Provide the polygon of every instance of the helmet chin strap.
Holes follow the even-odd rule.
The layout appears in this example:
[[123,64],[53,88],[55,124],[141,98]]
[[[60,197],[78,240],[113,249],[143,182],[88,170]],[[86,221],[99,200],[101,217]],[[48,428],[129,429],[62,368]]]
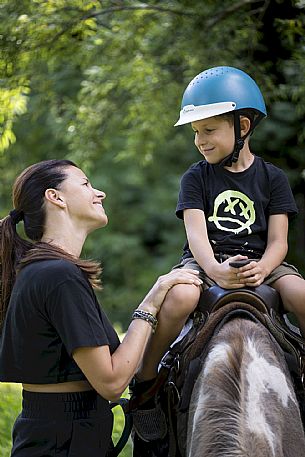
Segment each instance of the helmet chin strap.
[[231,167],[234,162],[235,164],[238,160],[241,149],[244,147],[244,143],[246,138],[250,133],[252,129],[250,129],[248,133],[243,137],[241,137],[240,116],[238,112],[233,112],[234,118],[234,128],[235,142],[233,152],[229,154],[229,155],[219,162],[217,164],[218,166],[225,167]]
[[234,121],[234,128],[235,142],[233,152],[226,157],[221,161],[217,163],[218,166],[225,167],[231,167],[234,162],[235,164],[238,160],[240,152],[244,146],[245,139],[250,135],[251,135],[257,125],[264,116],[262,113],[256,112],[255,116],[251,123],[249,131],[241,138],[240,116],[242,115],[242,110],[240,111],[233,111]]

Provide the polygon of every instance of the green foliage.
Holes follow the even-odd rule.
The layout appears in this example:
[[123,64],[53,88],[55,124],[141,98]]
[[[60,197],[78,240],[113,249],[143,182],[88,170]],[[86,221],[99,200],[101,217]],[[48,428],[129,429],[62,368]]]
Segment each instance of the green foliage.
[[0,453],[1,457],[9,457],[11,448],[11,434],[12,426],[15,420],[21,409],[21,390],[19,385],[0,383]]
[[[0,457],[9,457],[11,449],[11,433],[14,422],[21,409],[21,386],[18,384],[14,384],[0,383]],[[116,444],[121,435],[124,425],[124,415],[119,407],[113,408],[114,418],[114,426],[112,438],[115,444]],[[130,440],[119,455],[123,457],[129,457],[132,455],[131,444]]]
[[15,175],[32,162],[54,157],[69,158],[76,161],[90,176],[94,185],[108,193],[105,203],[110,225],[100,233],[93,234],[86,243],[85,255],[102,260],[104,288],[101,299],[111,318],[126,328],[132,310],[143,297],[157,276],[165,272],[178,261],[185,236],[182,223],[174,215],[180,177],[190,164],[201,159],[193,144],[190,127],[172,128],[178,117],[181,97],[188,82],[199,72],[214,65],[229,65],[239,67],[252,75],[261,88],[267,103],[268,118],[262,122],[252,138],[253,151],[281,167],[287,172],[301,212],[291,229],[290,259],[305,273],[305,262],[302,254],[305,249],[304,225],[305,221],[304,180],[305,157],[303,153],[305,103],[304,2],[273,0],[268,2],[219,0],[122,1],[2,0],[0,7],[2,29],[0,39],[0,126],[2,132],[0,162],[1,181],[0,196],[1,217],[10,209],[10,189]]
[[14,120],[17,116],[25,113],[26,111],[27,100],[26,99],[26,93],[28,93],[28,88],[24,87],[20,87],[13,89],[1,89],[0,93],[0,152],[1,152],[8,148],[12,144],[17,140],[14,134],[12,129]]

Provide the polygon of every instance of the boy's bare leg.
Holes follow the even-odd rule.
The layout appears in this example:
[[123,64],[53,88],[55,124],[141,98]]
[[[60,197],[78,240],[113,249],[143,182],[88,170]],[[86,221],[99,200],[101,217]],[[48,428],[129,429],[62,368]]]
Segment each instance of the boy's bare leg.
[[158,315],[158,325],[155,333],[151,338],[147,346],[144,356],[142,364],[137,374],[137,378],[142,381],[154,378],[157,374],[158,370],[158,366],[162,357],[168,349],[171,343],[176,339],[183,327],[189,315],[195,308],[199,299],[201,290],[198,286],[181,284],[178,284],[169,291]]
[[280,294],[282,299],[285,310],[294,313],[298,321],[301,332],[303,337],[305,338],[305,281],[303,278],[293,275],[286,275],[275,281],[272,285]]

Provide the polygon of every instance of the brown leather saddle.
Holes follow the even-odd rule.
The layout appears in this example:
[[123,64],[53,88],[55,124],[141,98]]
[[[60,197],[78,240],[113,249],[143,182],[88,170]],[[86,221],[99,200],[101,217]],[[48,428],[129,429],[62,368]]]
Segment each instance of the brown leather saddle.
[[278,292],[268,285],[263,284],[258,287],[252,288],[228,289],[224,289],[216,285],[209,288],[202,293],[198,305],[197,309],[204,313],[210,313],[215,312],[223,306],[232,302],[237,302],[249,304],[264,314],[269,313],[271,309],[278,313],[282,312],[282,306]]
[[[281,347],[286,355],[286,360],[291,371],[298,375],[304,382],[304,365],[301,359],[304,354],[304,340],[300,333],[299,329],[295,325],[291,324],[288,318],[284,319],[284,309],[279,295],[277,291],[268,285],[263,284],[255,288],[244,288],[232,290],[224,289],[218,286],[213,286],[203,292],[197,310],[202,314],[205,321],[212,317],[217,323],[218,328],[222,326],[226,321],[238,314],[247,316],[251,319],[261,322],[267,329]],[[294,365],[291,358],[295,358]]]
[[[168,354],[168,358],[180,359],[181,368],[188,370],[190,363],[199,356],[202,361],[205,356],[204,351],[211,337],[229,320],[237,316],[247,318],[260,323],[265,326],[284,352],[289,369],[292,373],[301,383],[304,390],[304,371],[305,350],[304,341],[297,327],[289,325],[289,321],[284,319],[284,311],[278,292],[269,286],[263,284],[258,287],[229,290],[216,285],[211,287],[203,292],[194,316],[194,325],[185,338],[172,347]],[[162,364],[166,366],[172,362],[165,357]]]

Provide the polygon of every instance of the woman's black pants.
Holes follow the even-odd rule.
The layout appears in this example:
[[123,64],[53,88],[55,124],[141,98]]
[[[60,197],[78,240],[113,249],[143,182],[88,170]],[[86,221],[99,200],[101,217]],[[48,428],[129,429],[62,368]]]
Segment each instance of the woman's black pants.
[[23,391],[22,413],[17,417],[13,430],[13,445],[11,457],[106,457],[113,447],[111,436],[113,424],[113,415],[107,401],[101,397],[94,391],[71,393],[35,393]]

